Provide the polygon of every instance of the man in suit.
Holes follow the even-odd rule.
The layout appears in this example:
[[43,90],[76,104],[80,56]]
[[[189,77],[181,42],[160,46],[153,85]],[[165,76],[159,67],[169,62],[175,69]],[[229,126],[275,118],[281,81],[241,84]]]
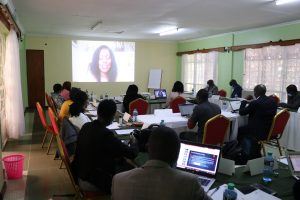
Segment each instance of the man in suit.
[[266,96],[266,87],[261,84],[254,87],[254,95],[256,99],[250,102],[248,101],[242,101],[239,111],[239,115],[249,115],[248,120],[248,125],[239,128],[238,136],[238,140],[241,141],[245,136],[250,137],[256,140],[263,140],[267,138],[273,119],[277,111],[277,106],[275,102],[272,98]]
[[240,97],[242,96],[242,87],[238,84],[236,80],[232,79],[229,84],[232,88],[233,92],[232,90],[231,98]]
[[[188,121],[187,125],[189,129],[193,129],[198,122],[198,141],[202,141],[205,123],[211,118],[219,114],[221,114],[221,110],[219,106],[215,104],[208,101],[208,92],[204,89],[202,89],[198,91],[197,96],[198,105],[196,105],[191,116]],[[192,133],[188,132],[187,132],[186,136],[182,135],[181,134],[181,139],[186,139],[191,138],[190,134],[189,136],[187,135]]]
[[300,106],[300,92],[298,92],[297,87],[294,85],[290,85],[286,88],[287,96],[287,103],[279,103],[280,108],[281,107],[288,108],[293,110],[297,110]]
[[146,200],[162,199],[167,200],[179,199],[190,200],[202,200],[200,199],[208,200],[212,199],[207,196],[200,184],[196,175],[172,168],[176,163],[180,148],[180,141],[175,131],[167,127],[160,127],[153,130],[148,143],[149,160],[140,168],[135,169],[115,175],[113,179],[112,192],[112,200],[129,200],[133,199]]

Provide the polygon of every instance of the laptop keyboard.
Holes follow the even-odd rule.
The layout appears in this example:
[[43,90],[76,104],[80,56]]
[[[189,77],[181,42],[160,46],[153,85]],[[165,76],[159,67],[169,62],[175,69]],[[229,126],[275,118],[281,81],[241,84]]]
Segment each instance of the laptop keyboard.
[[210,183],[210,179],[206,179],[202,177],[198,177],[199,181],[202,186],[206,186]]

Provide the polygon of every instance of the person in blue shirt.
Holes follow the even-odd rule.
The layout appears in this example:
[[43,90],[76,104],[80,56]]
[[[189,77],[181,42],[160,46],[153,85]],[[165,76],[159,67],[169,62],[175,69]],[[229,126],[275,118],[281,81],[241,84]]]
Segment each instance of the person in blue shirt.
[[229,84],[232,88],[233,90],[231,96],[231,98],[240,97],[242,96],[242,90],[243,90],[241,86],[238,84],[236,80],[232,79],[229,83]]

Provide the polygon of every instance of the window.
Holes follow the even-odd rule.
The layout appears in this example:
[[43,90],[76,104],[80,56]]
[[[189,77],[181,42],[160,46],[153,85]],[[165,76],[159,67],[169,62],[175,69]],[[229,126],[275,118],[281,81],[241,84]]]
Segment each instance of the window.
[[211,52],[209,53],[201,53],[189,55],[183,55],[182,58],[182,81],[184,85],[185,90],[188,91],[192,91],[193,89],[197,91],[207,86],[206,85],[207,80],[211,79],[215,81],[216,83],[217,77],[217,73],[218,53],[216,52]]
[[300,43],[292,46],[270,46],[258,49],[246,49],[245,52],[244,77],[243,82],[243,88],[246,90],[252,90],[256,85],[261,83],[266,85],[268,94],[276,94],[282,101],[286,101],[286,87],[290,84],[295,84],[299,89],[300,83]]

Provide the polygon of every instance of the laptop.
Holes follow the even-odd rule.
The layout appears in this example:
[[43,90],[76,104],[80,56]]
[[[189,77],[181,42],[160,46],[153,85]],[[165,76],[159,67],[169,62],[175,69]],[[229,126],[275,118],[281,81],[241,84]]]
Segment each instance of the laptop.
[[215,177],[217,172],[220,158],[221,148],[217,146],[199,144],[188,142],[181,142],[180,150],[178,159],[176,167],[181,170],[191,172],[198,175],[200,184],[206,192],[207,192],[212,185],[215,181]]
[[155,99],[166,99],[167,98],[167,94],[166,89],[154,89],[154,93]]
[[180,113],[181,113],[181,117],[182,116],[188,117],[192,115],[194,108],[196,105],[194,104],[181,104],[179,105],[178,105]]
[[238,100],[236,101],[229,101],[230,106],[232,110],[232,112],[236,112],[239,111],[241,103],[242,102]]
[[300,152],[291,152],[287,151],[286,154],[287,159],[289,168],[291,172],[292,175],[295,176],[299,177],[300,175]]

